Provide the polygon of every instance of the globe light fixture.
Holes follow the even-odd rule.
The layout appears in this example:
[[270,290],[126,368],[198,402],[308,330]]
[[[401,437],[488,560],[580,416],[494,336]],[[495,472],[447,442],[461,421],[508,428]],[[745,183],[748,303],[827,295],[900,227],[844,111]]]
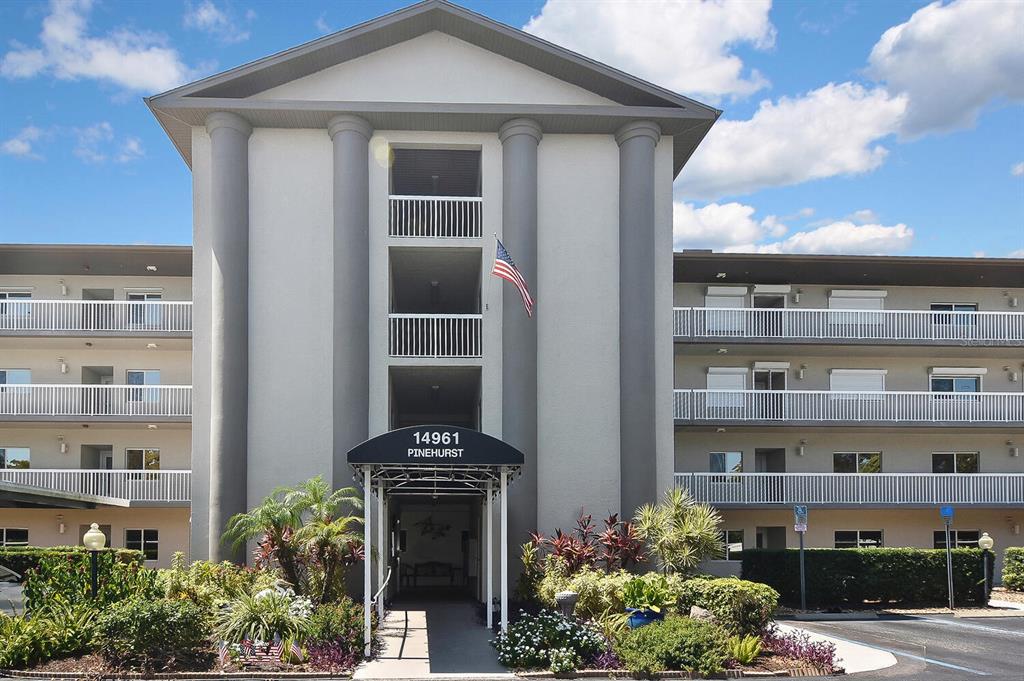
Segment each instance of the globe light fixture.
[[978,546],[983,552],[984,598],[983,606],[987,606],[990,593],[989,570],[989,558],[990,552],[994,545],[994,541],[987,532],[983,532],[978,541]]
[[991,550],[994,545],[994,541],[987,532],[983,532],[982,535],[978,541],[978,545],[982,550],[987,551]]
[[91,582],[91,595],[94,600],[97,596],[98,588],[98,552],[103,549],[106,543],[106,536],[99,528],[98,523],[92,523],[89,530],[83,536],[83,544],[90,552]]

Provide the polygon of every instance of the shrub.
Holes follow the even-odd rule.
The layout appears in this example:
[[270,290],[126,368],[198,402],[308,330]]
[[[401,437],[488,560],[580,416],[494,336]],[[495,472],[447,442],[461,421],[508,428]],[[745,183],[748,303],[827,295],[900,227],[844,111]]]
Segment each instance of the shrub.
[[717,674],[727,658],[727,638],[725,632],[714,623],[677,616],[671,616],[660,622],[655,622],[627,632],[615,645],[615,652],[624,667],[633,674],[645,677],[667,670],[688,672],[703,675]]
[[549,651],[549,669],[556,674],[561,674],[575,671],[580,666],[580,657],[574,650],[566,648],[557,648]]
[[732,634],[751,634],[761,631],[769,622],[778,604],[779,594],[772,588],[764,584],[732,578],[707,579],[703,578],[689,579],[681,585],[678,600],[680,611],[685,614],[695,605],[710,611],[718,623]]
[[361,654],[364,644],[364,631],[363,606],[347,596],[335,603],[323,604],[315,607],[309,620],[308,640],[312,643],[341,645],[345,650]]
[[80,605],[73,606],[63,603],[54,603],[44,611],[37,612],[31,618],[0,616],[0,668],[19,668],[54,659],[78,655],[88,652],[93,637],[96,612],[90,608]]
[[[946,550],[907,548],[873,548],[869,549],[808,549],[805,553],[805,562],[808,605],[821,607],[856,606],[865,602],[898,603],[918,605],[941,605],[947,602]],[[799,551],[795,549],[777,550],[744,549],[742,560],[742,578],[770,585],[779,592],[782,603],[799,604]],[[952,550],[953,562],[954,596],[957,604],[963,605],[980,602],[983,580],[981,550],[960,548]]]
[[[72,555],[88,561],[88,550],[81,546],[70,546],[66,547],[0,547],[0,564],[26,578],[29,571],[39,567],[41,561],[46,558]],[[100,551],[101,557],[109,554],[114,557],[115,561],[126,564],[133,563],[141,567],[144,561],[143,552],[130,550],[106,548]]]
[[626,582],[622,588],[622,599],[625,607],[640,610],[648,610],[658,613],[663,609],[675,604],[677,595],[671,588],[665,576],[651,573],[651,575],[635,577]]
[[762,648],[762,642],[758,636],[750,634],[742,636],[736,635],[729,637],[728,642],[728,648],[729,658],[742,665],[749,665],[760,655]]
[[96,642],[98,651],[107,662],[119,666],[134,666],[149,670],[165,668],[171,661],[191,659],[208,652],[211,631],[206,611],[190,601],[161,599],[149,600],[133,599],[115,604],[104,611],[98,619]]
[[559,612],[543,611],[536,615],[521,613],[520,619],[509,627],[507,632],[501,634],[491,643],[497,651],[499,662],[505,666],[516,669],[550,668],[551,662],[551,650],[572,651],[578,658],[579,664],[585,664],[606,650],[605,640],[595,628],[578,620],[565,618]]
[[1004,562],[1002,574],[1002,582],[1004,587],[1011,590],[1024,591],[1024,547],[1009,547],[1005,550],[1004,557]]
[[24,592],[26,607],[29,612],[34,612],[59,602],[71,605],[86,605],[97,608],[131,598],[150,599],[159,597],[160,592],[156,582],[156,572],[143,567],[142,561],[123,561],[124,556],[115,552],[101,552],[98,557],[98,590],[96,598],[91,597],[91,568],[89,552],[69,551],[39,553],[36,567],[29,569],[25,575]]
[[274,572],[267,570],[253,569],[236,565],[230,562],[213,563],[205,561],[197,561],[186,567],[183,554],[179,552],[174,555],[171,568],[157,571],[157,583],[164,596],[170,599],[187,599],[210,611],[219,604],[237,598],[243,594],[256,592],[279,585],[280,581]]
[[763,649],[777,655],[799,660],[814,668],[822,674],[829,675],[838,673],[842,670],[838,665],[835,654],[836,650],[835,644],[828,641],[812,641],[807,632],[795,630],[784,632],[773,626],[761,633],[761,641]]
[[645,541],[656,558],[659,566],[663,571],[685,573],[693,571],[703,560],[720,556],[723,552],[721,517],[716,509],[704,504],[698,504],[681,488],[672,488],[666,492],[662,501],[656,505],[646,504],[637,510],[634,519],[638,537]]
[[[575,574],[570,575],[562,562],[554,557],[549,557],[545,563],[544,576],[541,580],[538,588],[537,599],[541,604],[549,608],[556,608],[555,595],[561,591],[570,590],[580,594],[573,614],[582,619],[597,619],[607,612],[623,612],[625,608],[623,597],[623,587],[637,576],[623,570],[607,573],[585,567]],[[663,575],[651,572],[641,576],[640,579],[661,583],[662,578],[666,581],[671,602],[675,602],[678,598],[680,588],[683,582],[682,578],[675,574]]]
[[310,620],[313,610],[309,599],[295,595],[290,589],[266,589],[253,595],[243,594],[231,602],[217,614],[216,633],[221,640],[236,644],[247,640],[257,643],[269,643],[278,637],[285,642],[302,642],[307,637],[310,627]]

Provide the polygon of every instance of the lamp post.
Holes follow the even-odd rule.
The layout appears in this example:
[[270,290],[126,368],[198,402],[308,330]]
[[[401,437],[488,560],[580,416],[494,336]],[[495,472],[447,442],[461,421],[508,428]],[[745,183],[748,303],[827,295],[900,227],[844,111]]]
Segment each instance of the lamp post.
[[92,523],[89,530],[83,535],[83,543],[90,552],[91,574],[91,595],[94,600],[97,596],[98,588],[98,552],[104,548],[106,541],[106,537],[99,527],[97,523]]
[[983,605],[987,605],[990,592],[989,587],[989,574],[988,565],[989,553],[994,545],[994,541],[987,532],[983,532],[978,541],[978,546],[982,549],[983,553],[984,592],[984,601]]

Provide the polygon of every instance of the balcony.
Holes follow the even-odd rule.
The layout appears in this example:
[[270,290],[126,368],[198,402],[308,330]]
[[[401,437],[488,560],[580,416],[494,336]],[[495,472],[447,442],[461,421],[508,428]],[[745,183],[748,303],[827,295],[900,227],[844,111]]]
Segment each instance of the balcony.
[[176,385],[121,385],[10,384],[0,387],[0,421],[53,421],[72,420],[123,421],[189,421],[191,417],[191,405],[192,387]]
[[718,342],[730,340],[771,343],[785,342],[802,343],[862,343],[1001,346],[1024,346],[1024,312],[962,312],[894,310],[871,310],[712,308],[674,308],[674,336],[679,340]]
[[391,313],[389,317],[389,355],[393,357],[416,358],[477,358],[482,356],[482,314],[411,314]]
[[675,474],[675,485],[687,491],[695,500],[721,507],[772,506],[786,507],[796,504],[830,507],[896,506],[907,507],[932,507],[944,504],[954,504],[959,506],[1018,507],[1024,505],[1024,473],[957,474],[909,473],[838,474],[834,473],[740,473],[730,474],[696,472]]
[[866,392],[767,390],[718,391],[714,390],[676,390],[674,397],[674,416],[678,424],[698,424],[818,425],[822,423],[842,423],[852,425],[875,425],[892,424],[909,425],[1024,426],[1024,392],[952,393],[898,391]]
[[14,495],[21,499],[32,498],[35,503],[46,503],[46,499],[53,499],[56,506],[64,502],[120,506],[171,505],[189,505],[191,498],[191,470],[134,471],[124,470],[32,469],[0,469],[0,499],[3,494]]
[[43,335],[88,336],[137,336],[141,337],[188,336],[192,330],[192,301],[105,301],[83,300],[19,300],[0,302],[0,335],[38,336]]
[[480,238],[483,233],[483,201],[481,197],[469,196],[418,196],[390,195],[389,200],[389,236],[399,238],[427,238],[450,239]]

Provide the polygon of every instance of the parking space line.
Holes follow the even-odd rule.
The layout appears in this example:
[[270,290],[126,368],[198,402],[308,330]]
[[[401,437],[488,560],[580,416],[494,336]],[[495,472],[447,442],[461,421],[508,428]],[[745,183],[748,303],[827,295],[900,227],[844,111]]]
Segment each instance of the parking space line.
[[842,637],[830,633],[826,635],[831,638],[853,644],[860,645],[877,650],[890,653],[897,656],[905,657],[930,664],[982,676],[987,676],[991,675],[990,673],[937,660],[920,656],[894,649],[866,643],[862,641],[855,640]]
[[925,617],[921,617],[922,620],[933,623],[966,628],[991,632],[1015,638],[1024,638],[1024,632],[1020,632],[988,626],[953,620],[942,619]]

